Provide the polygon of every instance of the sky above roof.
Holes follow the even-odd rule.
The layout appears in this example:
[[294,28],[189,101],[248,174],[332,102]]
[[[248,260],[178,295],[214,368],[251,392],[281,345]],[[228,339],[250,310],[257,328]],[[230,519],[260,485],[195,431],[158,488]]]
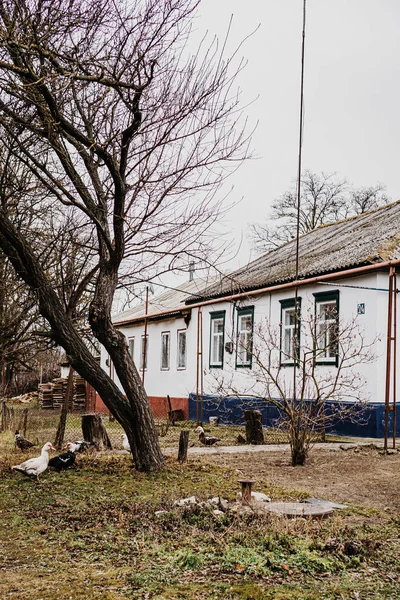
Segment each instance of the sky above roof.
[[[318,172],[334,172],[360,187],[381,183],[386,185],[388,194],[394,201],[400,198],[398,170],[400,129],[399,111],[400,71],[400,37],[397,32],[400,21],[400,2],[392,0],[307,0],[307,7],[303,168]],[[248,34],[257,29],[239,51],[248,60],[247,68],[239,75],[238,83],[243,91],[243,102],[255,101],[247,110],[251,124],[259,123],[253,138],[253,152],[259,158],[246,162],[231,178],[227,186],[234,186],[229,200],[241,202],[230,212],[228,227],[232,230],[236,247],[242,242],[240,251],[228,268],[236,268],[254,257],[248,239],[248,224],[252,221],[262,222],[268,215],[272,201],[289,188],[297,173],[301,40],[303,0],[218,0],[202,0],[196,24],[198,34],[206,31],[223,39],[232,13],[233,19],[227,50],[233,50]]]

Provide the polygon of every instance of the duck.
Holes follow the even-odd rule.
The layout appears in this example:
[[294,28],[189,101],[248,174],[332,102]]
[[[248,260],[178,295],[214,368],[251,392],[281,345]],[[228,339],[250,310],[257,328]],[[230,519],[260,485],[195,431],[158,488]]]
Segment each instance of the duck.
[[208,436],[205,435],[203,427],[200,426],[199,425],[195,431],[200,434],[199,435],[199,440],[203,445],[210,446],[220,441],[220,439],[216,437],[207,435]]
[[87,452],[90,446],[95,446],[94,442],[89,442],[82,440],[78,440],[72,443],[77,447],[75,448],[74,452],[77,452],[81,453],[83,452]]
[[39,475],[44,472],[47,468],[49,463],[49,450],[56,450],[51,443],[47,442],[43,447],[41,451],[41,456],[29,459],[22,463],[18,465],[12,466],[11,469],[22,473],[28,476],[36,476],[36,479],[39,480]]
[[16,445],[22,452],[27,449],[35,446],[35,444],[26,439],[22,436],[20,434],[18,430],[16,430],[14,439]]
[[131,450],[127,434],[122,434],[121,437],[122,441],[122,445],[125,450],[129,452],[131,452]]
[[66,444],[67,452],[61,454],[49,460],[49,466],[54,468],[59,471],[64,470],[71,466],[75,463],[77,446],[76,444],[69,442]]

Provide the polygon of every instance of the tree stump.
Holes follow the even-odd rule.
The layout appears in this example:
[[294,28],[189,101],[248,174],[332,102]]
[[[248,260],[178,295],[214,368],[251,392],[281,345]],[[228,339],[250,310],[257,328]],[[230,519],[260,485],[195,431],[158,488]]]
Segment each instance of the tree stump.
[[189,438],[189,430],[182,430],[180,433],[179,445],[178,454],[178,461],[184,463],[187,459],[188,446]]
[[112,446],[109,437],[105,428],[100,414],[86,414],[82,416],[82,429],[84,440],[94,444],[97,450],[108,449],[112,449]]
[[247,443],[255,445],[260,445],[264,444],[264,437],[262,427],[262,415],[260,411],[256,410],[245,410],[244,413],[245,417],[246,433],[246,439]]

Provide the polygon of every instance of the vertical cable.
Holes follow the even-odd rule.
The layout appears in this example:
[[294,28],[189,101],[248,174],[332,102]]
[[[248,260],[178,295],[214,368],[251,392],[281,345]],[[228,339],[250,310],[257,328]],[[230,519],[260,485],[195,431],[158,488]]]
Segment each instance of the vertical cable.
[[[305,41],[306,19],[306,0],[303,1],[302,45],[301,56],[301,73],[300,96],[299,134],[298,161],[297,184],[297,209],[296,232],[295,263],[295,281],[297,281],[299,276],[299,248],[300,226],[301,202],[301,181],[302,159],[303,133],[304,109],[304,82],[305,60]],[[295,300],[294,323],[294,336],[293,343],[294,347],[293,368],[293,400],[296,401],[296,370],[299,350],[298,345],[299,312],[298,301],[298,288],[296,285],[294,290]]]

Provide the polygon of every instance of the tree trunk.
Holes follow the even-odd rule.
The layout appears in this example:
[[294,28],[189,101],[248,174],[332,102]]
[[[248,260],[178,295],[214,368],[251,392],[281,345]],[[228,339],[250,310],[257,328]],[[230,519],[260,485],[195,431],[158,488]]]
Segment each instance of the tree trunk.
[[262,415],[260,411],[256,410],[245,410],[244,413],[245,417],[246,431],[246,439],[247,443],[255,445],[260,445],[264,444],[264,437],[262,429]]
[[308,444],[302,435],[295,431],[292,434],[290,443],[291,447],[291,460],[292,466],[301,466],[305,464],[307,458],[308,452]]
[[104,267],[104,272],[100,272],[95,288],[95,296],[90,309],[89,321],[94,334],[109,353],[125,393],[121,392],[117,386],[98,364],[75,328],[73,322],[61,303],[54,288],[44,272],[31,247],[17,232],[4,210],[0,207],[0,247],[8,257],[21,278],[36,291],[40,312],[51,326],[51,338],[65,350],[70,359],[70,365],[90,384],[96,389],[106,406],[127,433],[135,465],[138,470],[147,472],[160,469],[164,463],[153,418],[147,396],[135,366],[129,353],[125,336],[113,327],[110,313],[116,278],[115,266]]
[[97,414],[86,414],[82,416],[82,429],[84,440],[94,444],[97,450],[112,449],[112,446],[109,437],[102,421],[101,415]]
[[[156,470],[162,467],[164,463],[164,458],[161,452],[153,416],[144,386],[129,351],[125,335],[113,326],[107,306],[111,306],[112,300],[110,292],[115,286],[114,273],[103,270],[99,273],[95,296],[91,304],[89,314],[89,320],[93,333],[107,351],[112,361],[122,387],[125,393],[124,404],[112,400],[113,410],[111,411],[126,432],[137,469],[144,471]],[[104,398],[97,382],[95,386],[105,404],[109,406],[107,397]]]
[[189,438],[189,430],[182,430],[180,433],[179,445],[178,454],[178,461],[182,463],[186,461],[187,459],[188,446]]

